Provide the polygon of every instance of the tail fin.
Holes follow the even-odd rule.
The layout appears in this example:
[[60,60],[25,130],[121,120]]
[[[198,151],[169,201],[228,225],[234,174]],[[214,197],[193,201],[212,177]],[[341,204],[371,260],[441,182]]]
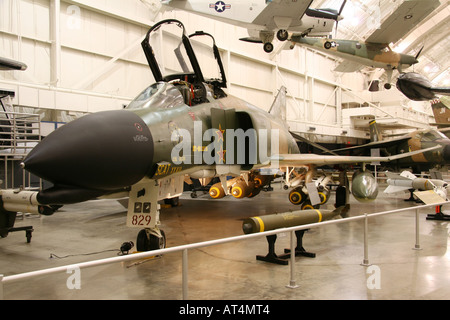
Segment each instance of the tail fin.
[[286,122],[286,89],[283,85],[279,91],[272,104],[268,112],[274,116],[283,120],[283,122]]
[[383,138],[379,130],[376,120],[373,120],[369,122],[369,126],[370,138],[371,142],[378,142],[383,140]]
[[438,125],[445,126],[449,126],[450,124],[450,98],[445,97],[441,97],[440,99],[433,100],[431,101],[432,109],[434,115],[435,121]]
[[384,193],[394,193],[403,192],[408,190],[411,189],[410,187],[398,185],[391,185],[388,180],[413,180],[417,178],[415,175],[408,171],[404,171],[400,174],[387,171],[385,173],[388,179],[387,184],[388,182],[388,186],[385,188]]

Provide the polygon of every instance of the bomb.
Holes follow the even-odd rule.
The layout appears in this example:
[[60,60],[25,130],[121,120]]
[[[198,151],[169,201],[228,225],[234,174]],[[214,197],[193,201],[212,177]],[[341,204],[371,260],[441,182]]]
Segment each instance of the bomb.
[[267,215],[263,216],[251,217],[244,220],[242,227],[245,234],[255,233],[267,231],[281,228],[285,228],[302,225],[320,222],[331,219],[339,215],[344,216],[350,208],[346,205],[335,209],[336,210],[321,210],[317,209],[307,210],[301,210],[283,213]]

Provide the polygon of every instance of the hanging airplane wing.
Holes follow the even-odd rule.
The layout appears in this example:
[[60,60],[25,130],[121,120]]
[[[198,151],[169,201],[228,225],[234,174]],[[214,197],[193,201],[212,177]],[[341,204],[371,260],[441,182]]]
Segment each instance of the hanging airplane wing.
[[395,43],[403,37],[416,26],[435,9],[440,5],[440,0],[406,0],[384,21],[382,23],[379,29],[378,29],[366,39],[366,43],[379,43],[384,44]]
[[306,11],[312,3],[312,0],[298,0],[294,1],[290,0],[274,0],[269,3],[261,13],[257,16],[253,22],[255,24],[267,27],[269,30],[278,29],[287,29],[291,27],[297,26],[301,24],[301,19]]
[[280,167],[293,167],[313,164],[317,166],[340,164],[365,163],[380,162],[388,162],[392,161],[441,148],[441,145],[415,151],[386,157],[378,157],[356,156],[331,156],[311,154],[284,154],[272,157],[272,163],[277,162]]
[[370,142],[366,144],[350,147],[339,149],[331,150],[336,153],[343,152],[361,150],[369,150],[375,148],[388,148],[392,146],[394,146],[410,139],[410,137],[408,136],[401,136],[403,137],[394,138],[389,140],[377,141]]
[[365,66],[361,64],[357,63],[353,61],[347,60],[343,60],[334,70],[334,71],[339,72],[349,73],[356,72],[361,70],[366,67]]

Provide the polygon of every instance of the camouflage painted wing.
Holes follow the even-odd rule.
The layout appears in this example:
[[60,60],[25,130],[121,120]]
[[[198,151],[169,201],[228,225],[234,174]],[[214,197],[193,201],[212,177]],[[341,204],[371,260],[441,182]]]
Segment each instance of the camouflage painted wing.
[[430,151],[442,148],[441,146],[433,146],[435,147],[428,148],[406,153],[398,154],[393,156],[381,157],[355,156],[333,156],[310,154],[283,154],[271,157],[271,166],[277,165],[280,167],[293,167],[313,164],[317,166],[340,164],[365,163],[369,164],[372,162],[388,162]]

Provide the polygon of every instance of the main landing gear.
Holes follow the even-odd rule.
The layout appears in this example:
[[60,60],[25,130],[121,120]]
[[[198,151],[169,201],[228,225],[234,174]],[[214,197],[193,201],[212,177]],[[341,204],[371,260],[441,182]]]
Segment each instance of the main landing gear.
[[[127,226],[135,228],[138,227],[142,229],[137,234],[136,247],[137,251],[142,252],[163,249],[166,247],[166,237],[164,231],[160,229],[160,206],[158,203],[160,193],[164,191],[170,193],[171,190],[166,189],[160,190],[160,183],[162,186],[182,185],[178,188],[182,187],[183,180],[175,181],[171,182],[171,178],[166,181],[157,181],[155,180],[147,181],[133,185],[129,193],[127,221]],[[175,199],[171,202],[176,203]],[[176,194],[173,191],[172,195]],[[164,196],[161,200],[165,198]]]
[[166,237],[164,231],[160,229],[160,234],[156,234],[155,232],[150,229],[143,229],[138,232],[136,245],[137,251],[141,252],[148,251],[163,249],[166,247]]
[[[266,53],[270,53],[273,52],[274,48],[272,41],[274,37],[273,33],[269,32],[261,31],[260,36],[261,39],[263,43],[263,48]],[[277,39],[282,42],[287,40],[289,38],[289,34],[287,30],[283,29],[280,29],[276,34]]]

